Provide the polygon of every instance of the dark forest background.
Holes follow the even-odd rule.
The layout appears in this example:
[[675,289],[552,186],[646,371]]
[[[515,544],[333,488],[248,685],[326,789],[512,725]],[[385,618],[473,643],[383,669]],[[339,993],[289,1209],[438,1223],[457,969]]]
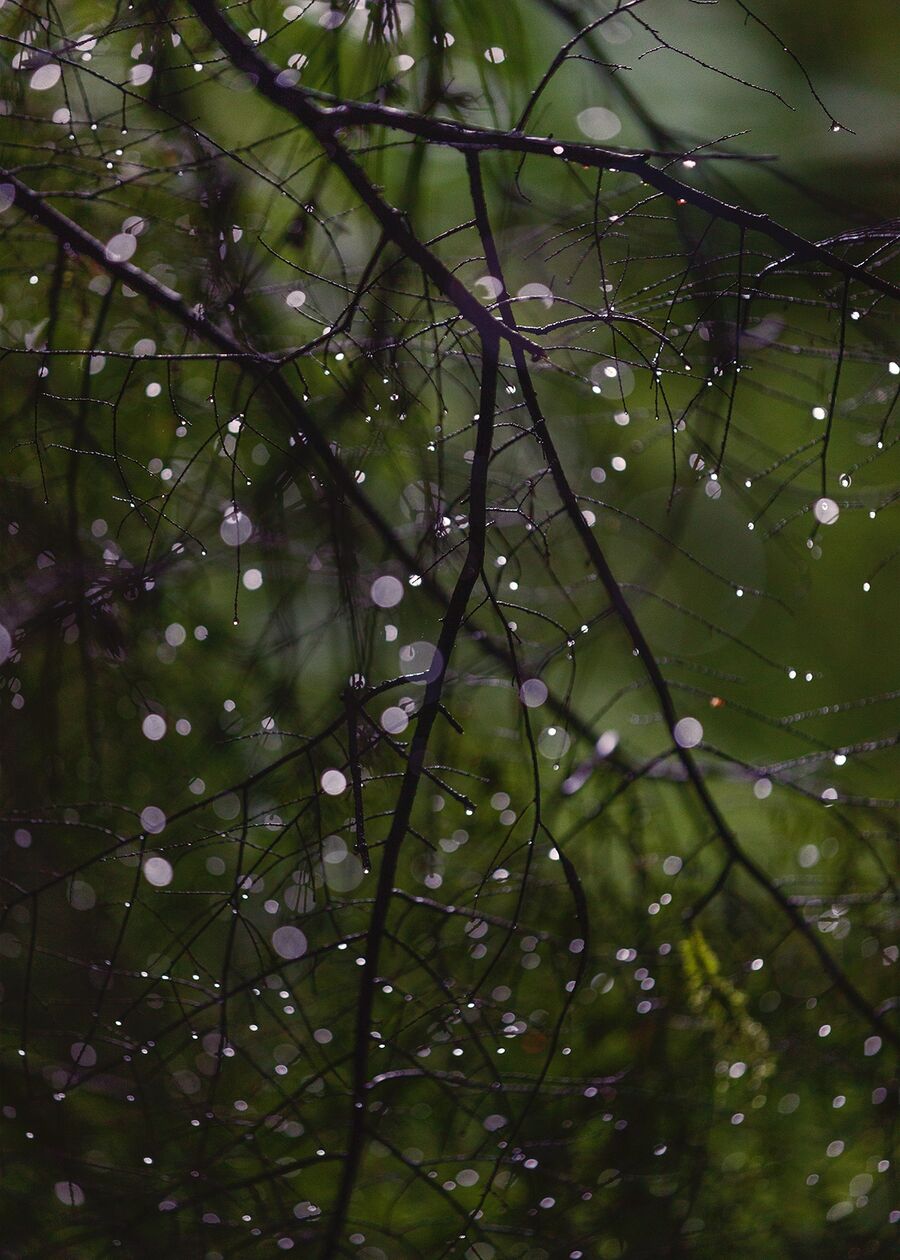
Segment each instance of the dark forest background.
[[0,521],[3,1257],[357,1257],[361,1260],[609,1260],[730,1254],[742,1260],[888,1256],[900,1214],[896,1179],[897,389],[897,18],[894,4],[527,0],[55,3],[0,1]]

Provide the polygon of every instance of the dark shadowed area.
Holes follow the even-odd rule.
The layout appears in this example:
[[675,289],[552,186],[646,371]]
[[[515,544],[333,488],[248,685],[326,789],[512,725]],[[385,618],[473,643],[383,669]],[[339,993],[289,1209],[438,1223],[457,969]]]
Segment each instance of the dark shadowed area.
[[725,0],[133,0],[0,0],[0,764],[3,1260],[253,1260],[292,1251],[304,1260],[858,1260],[893,1255],[900,1212],[897,1178],[898,431],[897,6]]

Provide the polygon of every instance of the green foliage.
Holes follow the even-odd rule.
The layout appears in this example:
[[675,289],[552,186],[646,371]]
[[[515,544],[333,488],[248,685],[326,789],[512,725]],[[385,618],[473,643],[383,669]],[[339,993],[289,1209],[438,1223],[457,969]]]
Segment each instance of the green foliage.
[[738,989],[721,971],[719,960],[700,931],[696,929],[678,943],[685,975],[689,1005],[711,1030],[716,1053],[726,1060],[717,1067],[721,1074],[721,1088],[726,1091],[730,1079],[740,1079],[749,1068],[748,1083],[758,1089],[775,1069],[768,1036],[763,1026],[748,1014],[746,993]]

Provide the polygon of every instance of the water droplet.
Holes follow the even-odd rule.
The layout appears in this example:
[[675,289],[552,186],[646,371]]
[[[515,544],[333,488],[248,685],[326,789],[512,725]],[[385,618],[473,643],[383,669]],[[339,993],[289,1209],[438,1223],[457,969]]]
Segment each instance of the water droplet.
[[818,522],[824,525],[833,525],[838,519],[840,512],[838,504],[832,499],[826,497],[822,497],[815,502],[813,509],[814,514]]
[[673,735],[678,746],[686,749],[697,746],[703,740],[703,726],[696,718],[686,717],[677,721],[673,729]]

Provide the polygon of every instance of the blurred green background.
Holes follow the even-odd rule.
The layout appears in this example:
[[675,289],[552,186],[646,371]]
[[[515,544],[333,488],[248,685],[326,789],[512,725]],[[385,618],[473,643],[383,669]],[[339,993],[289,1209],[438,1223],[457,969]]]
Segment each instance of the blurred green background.
[[[380,863],[422,694],[441,609],[335,488],[266,382],[56,239],[0,190],[4,436],[2,638],[4,1113],[8,1257],[351,1255],[367,1260],[697,1256],[887,1256],[896,1222],[896,1079],[886,1024],[895,1016],[896,559],[895,341],[889,301],[855,280],[847,289],[822,264],[797,261],[754,279],[780,252],[768,239],[664,198],[629,174],[486,151],[480,158],[492,223],[518,322],[549,350],[532,375],[572,488],[667,677],[679,714],[703,725],[696,757],[717,804],[770,888],[733,865],[684,778],[647,677],[559,505],[506,352],[501,355],[485,571],[455,651],[392,897],[367,1057],[366,1149],[335,1247],[326,1242],[353,1122],[352,1072],[361,970]],[[378,227],[308,133],[236,72],[187,5],[25,7],[0,4],[3,167],[257,354],[298,354],[278,372],[418,565],[448,595],[465,547],[481,349],[477,337]],[[552,78],[527,123],[533,134],[666,151],[679,179],[822,240],[889,277],[896,178],[895,5],[788,7],[742,5],[645,2],[611,17]],[[413,5],[234,5],[227,17],[304,88],[503,129],[513,127],[556,52],[602,5],[451,0]],[[486,306],[496,297],[478,239],[462,154],[375,128],[340,137],[415,232]],[[785,897],[872,1010],[868,1020],[838,990],[777,899]],[[544,704],[523,704],[518,686],[533,677],[550,689]],[[355,779],[374,871],[362,871]],[[699,146],[767,161],[704,160]],[[367,287],[348,326],[347,304],[364,275]],[[840,515],[816,524],[822,498]]]

